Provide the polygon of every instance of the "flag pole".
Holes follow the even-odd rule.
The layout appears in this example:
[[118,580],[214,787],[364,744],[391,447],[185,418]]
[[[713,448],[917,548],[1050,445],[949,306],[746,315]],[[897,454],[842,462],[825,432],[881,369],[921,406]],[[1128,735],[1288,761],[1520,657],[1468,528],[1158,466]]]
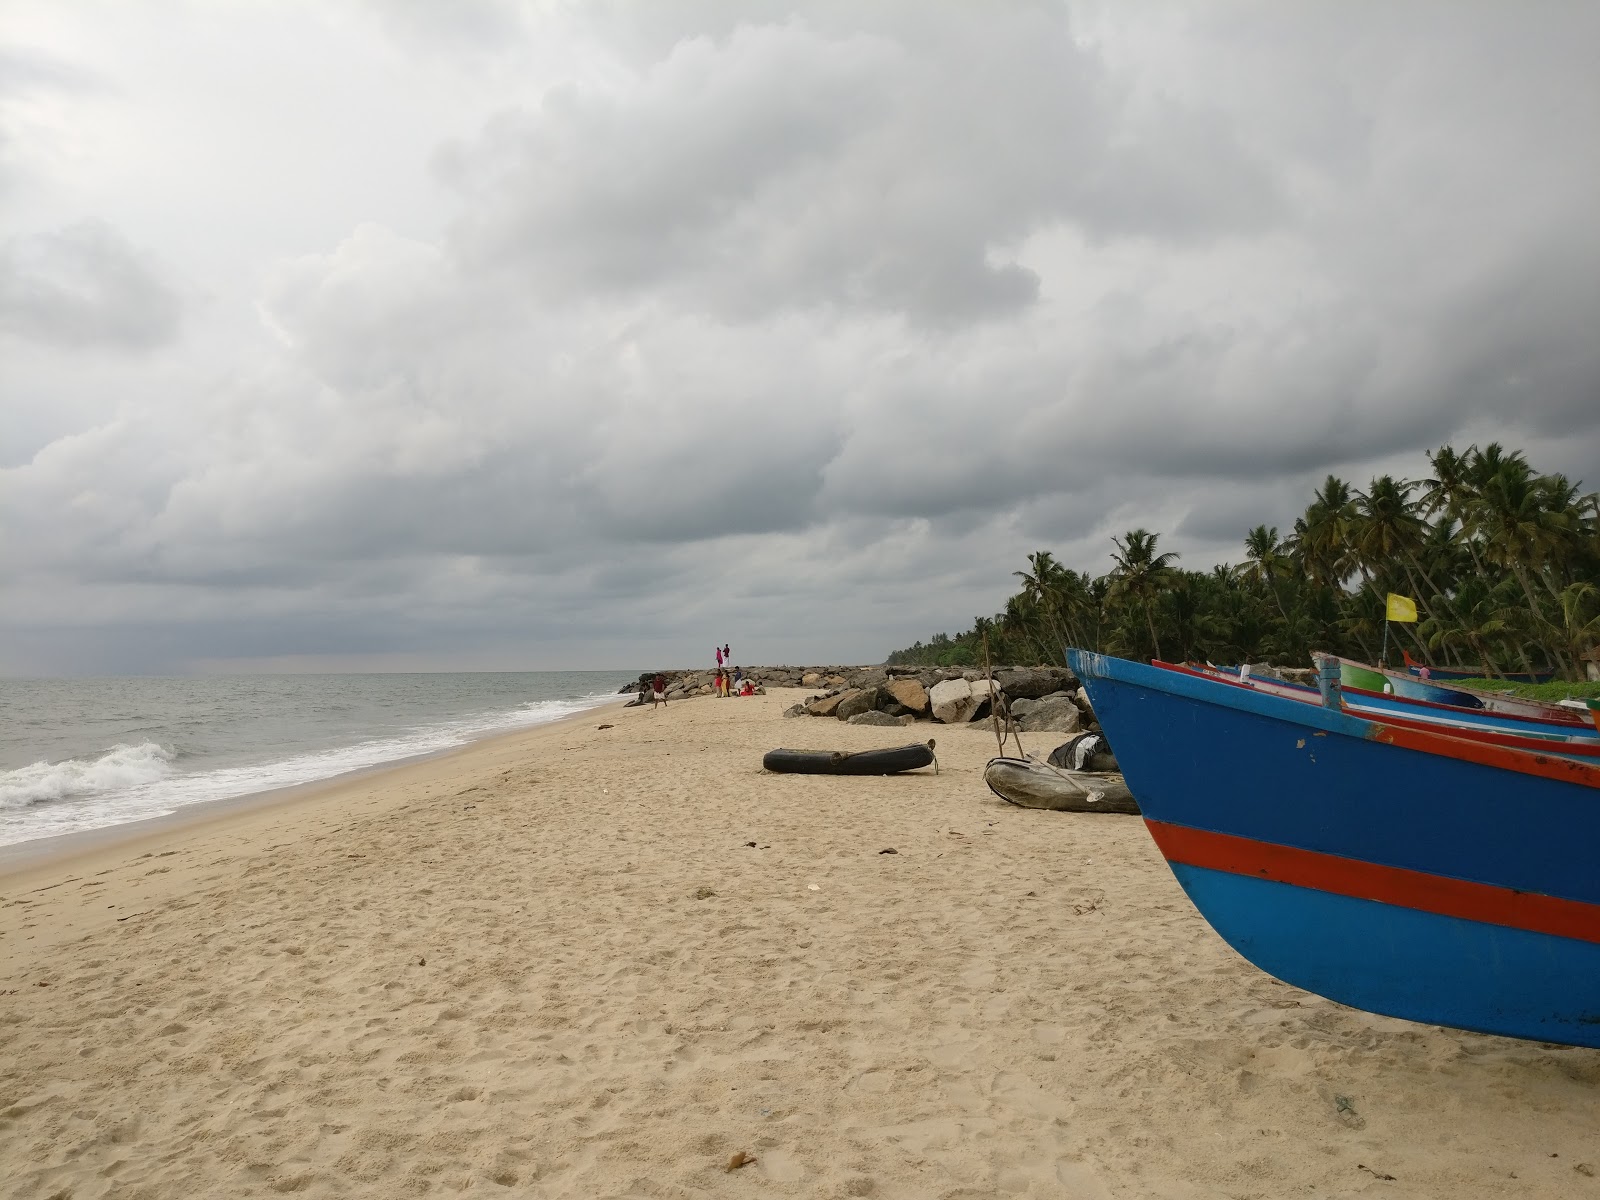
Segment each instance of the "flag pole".
[[1386,613],[1384,628],[1384,633],[1382,649],[1380,655],[1380,665],[1387,667],[1387,643],[1389,636],[1389,621]]

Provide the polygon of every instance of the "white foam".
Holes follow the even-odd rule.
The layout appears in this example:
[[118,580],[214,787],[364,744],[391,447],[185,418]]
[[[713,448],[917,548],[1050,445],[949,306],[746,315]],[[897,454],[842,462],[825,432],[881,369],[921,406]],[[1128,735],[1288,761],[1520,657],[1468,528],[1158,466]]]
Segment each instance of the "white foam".
[[117,744],[95,759],[73,759],[56,763],[42,762],[0,773],[0,811],[11,811],[53,801],[104,794],[150,784],[171,776],[175,753],[155,743],[146,742],[135,746]]
[[605,703],[615,697],[604,694],[577,699],[530,702],[517,708],[414,729],[398,735],[269,762],[182,773],[172,767],[178,755],[154,743],[115,747],[96,759],[42,763],[0,774],[0,846],[166,815],[186,806],[324,780],[346,773],[457,747],[489,734],[546,723]]

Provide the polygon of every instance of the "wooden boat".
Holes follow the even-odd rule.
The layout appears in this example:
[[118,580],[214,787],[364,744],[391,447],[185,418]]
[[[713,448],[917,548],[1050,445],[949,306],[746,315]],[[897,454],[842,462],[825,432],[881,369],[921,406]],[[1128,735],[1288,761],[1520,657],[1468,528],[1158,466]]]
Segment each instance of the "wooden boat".
[[[1429,708],[1410,706],[1396,697],[1374,697],[1372,703],[1364,703],[1362,696],[1353,693],[1343,696],[1344,711],[1390,724],[1423,729],[1433,729],[1499,746],[1600,760],[1600,737],[1585,727],[1546,732],[1518,731],[1507,726],[1493,724],[1490,715],[1472,714],[1470,721],[1436,717]],[[1321,697],[1318,690],[1258,676],[1234,676],[1215,669],[1167,663],[1157,660],[1154,664],[1160,668],[1215,679],[1232,686],[1245,686],[1266,694],[1281,696],[1304,704],[1321,705]]]
[[1420,677],[1448,682],[1469,679],[1502,679],[1513,682],[1544,683],[1554,679],[1556,672],[1552,670],[1541,672],[1514,672],[1494,674],[1483,666],[1469,666],[1458,668],[1442,668],[1419,662],[1402,649],[1403,660],[1409,672]]
[[[1383,719],[1398,717],[1466,730],[1486,729],[1546,738],[1588,737],[1588,725],[1582,712],[1560,706],[1544,706],[1548,711],[1537,716],[1525,716],[1493,710],[1439,704],[1356,687],[1342,687],[1346,707],[1362,715]],[[1316,688],[1252,675],[1244,682],[1270,693],[1320,704],[1320,696]],[[1226,669],[1206,666],[1191,668],[1207,676],[1240,683],[1241,676]],[[1159,663],[1165,668],[1173,664]]]
[[1139,808],[1121,773],[1066,770],[1032,758],[998,757],[989,760],[984,772],[985,783],[1000,798],[1020,807],[1070,812],[1104,812],[1139,814]]
[[1493,746],[1443,732],[1396,726],[1192,675],[1071,650],[1067,660],[1086,688],[1154,838],[1186,892],[1218,933],[1256,966],[1295,985],[1358,1008],[1416,1021],[1523,1038],[1600,1048],[1600,787],[1600,766],[1555,755]]
[[1399,696],[1406,699],[1465,708],[1482,708],[1482,698],[1475,692],[1445,688],[1411,675],[1394,672],[1345,659],[1338,659],[1343,687]]
[[779,748],[768,752],[763,756],[763,767],[771,772],[835,775],[889,775],[933,765],[938,769],[934,752],[934,740],[925,743],[916,743],[900,747],[853,752],[799,750]]
[[[1367,666],[1340,659],[1341,683],[1346,688],[1394,695],[1404,699],[1456,708],[1479,709],[1508,716],[1575,725],[1585,724],[1581,715],[1552,703],[1499,693],[1446,688],[1410,675]],[[1366,680],[1370,675],[1382,679],[1382,686],[1371,688]]]

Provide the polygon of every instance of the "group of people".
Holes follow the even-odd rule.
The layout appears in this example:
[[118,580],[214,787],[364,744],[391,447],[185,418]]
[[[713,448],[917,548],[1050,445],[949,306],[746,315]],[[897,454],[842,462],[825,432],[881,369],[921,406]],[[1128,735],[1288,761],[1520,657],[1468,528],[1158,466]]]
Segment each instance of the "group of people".
[[[717,668],[714,682],[715,694],[721,697],[754,695],[754,681],[745,676],[741,667],[731,665],[731,651],[729,645],[725,643],[715,649]],[[666,694],[667,682],[663,674],[657,673],[650,682],[650,694],[653,708],[658,704],[664,705],[667,701]]]
[[725,643],[715,649],[717,668],[714,682],[715,694],[721,697],[736,695],[749,696],[754,694],[754,682],[745,677],[741,667],[731,666],[731,651],[729,645]]

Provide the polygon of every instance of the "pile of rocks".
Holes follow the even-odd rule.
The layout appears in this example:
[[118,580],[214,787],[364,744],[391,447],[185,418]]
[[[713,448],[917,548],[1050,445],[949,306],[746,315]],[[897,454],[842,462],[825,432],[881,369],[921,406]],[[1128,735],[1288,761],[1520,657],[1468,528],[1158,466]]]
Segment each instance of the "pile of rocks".
[[893,667],[875,667],[829,677],[802,677],[803,686],[824,686],[824,692],[787,710],[785,716],[831,716],[853,724],[902,725],[925,719],[944,724],[967,724],[989,720],[997,702],[1022,731],[1073,733],[1094,725],[1092,711],[1077,679],[1066,668],[1004,668],[996,671],[992,682],[983,674],[972,670]]
[[[1086,696],[1074,674],[1064,667],[1011,667],[996,669],[992,683],[981,671],[957,668],[924,668],[904,666],[843,667],[758,666],[744,670],[762,695],[767,687],[820,689],[807,701],[791,706],[783,715],[831,717],[853,724],[906,725],[922,719],[944,724],[966,724],[989,720],[998,696],[1002,709],[1023,732],[1071,733],[1098,728]],[[715,671],[659,671],[667,681],[667,700],[714,694]],[[639,676],[646,690],[657,671]],[[633,692],[639,685],[629,684],[621,690]]]

